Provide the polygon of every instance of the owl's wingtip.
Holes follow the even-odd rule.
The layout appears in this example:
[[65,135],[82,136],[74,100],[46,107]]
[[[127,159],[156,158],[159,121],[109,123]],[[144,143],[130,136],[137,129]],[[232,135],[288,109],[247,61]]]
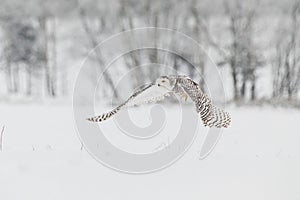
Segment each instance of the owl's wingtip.
[[87,121],[89,121],[93,122],[92,118],[86,118]]

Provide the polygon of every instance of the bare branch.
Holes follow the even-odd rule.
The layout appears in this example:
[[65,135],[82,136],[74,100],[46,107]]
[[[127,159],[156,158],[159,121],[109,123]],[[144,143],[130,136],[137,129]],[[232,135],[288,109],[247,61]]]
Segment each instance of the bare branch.
[[[87,21],[87,17],[84,9],[82,8],[80,8],[79,12],[82,25],[88,38],[89,39],[93,49],[94,47],[95,49],[94,50],[96,60],[100,68],[101,67],[103,70],[104,66],[104,59],[102,54],[99,49],[99,48],[95,48],[97,46],[98,44],[97,39],[96,39],[94,34],[93,33],[90,29]],[[105,80],[109,83],[109,86],[113,92],[116,98],[118,99],[119,96],[114,85],[113,79],[112,78],[108,72],[104,73],[104,75]]]

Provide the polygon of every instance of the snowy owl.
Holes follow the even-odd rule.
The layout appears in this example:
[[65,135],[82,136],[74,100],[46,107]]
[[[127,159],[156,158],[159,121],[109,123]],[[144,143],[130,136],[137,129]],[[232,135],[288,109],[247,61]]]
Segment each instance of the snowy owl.
[[121,110],[127,107],[149,103],[163,100],[165,96],[168,96],[172,93],[176,95],[185,100],[189,97],[195,104],[197,113],[199,113],[202,120],[205,126],[212,127],[228,127],[231,121],[231,118],[229,114],[221,109],[213,105],[211,101],[206,94],[204,94],[197,83],[190,78],[184,75],[173,75],[169,76],[162,76],[158,78],[155,82],[145,86],[139,89],[123,103],[114,109],[107,113],[97,116],[86,119],[93,122],[100,122],[105,120],[111,117]]

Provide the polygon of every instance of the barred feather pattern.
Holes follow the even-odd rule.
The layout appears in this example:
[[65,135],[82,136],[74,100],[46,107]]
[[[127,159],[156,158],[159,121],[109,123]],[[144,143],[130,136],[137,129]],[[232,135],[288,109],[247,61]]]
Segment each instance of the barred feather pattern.
[[221,109],[213,105],[210,99],[207,95],[203,93],[199,85],[191,79],[185,76],[179,76],[177,81],[177,85],[178,84],[183,87],[185,91],[190,97],[194,102],[196,107],[196,111],[199,113],[202,120],[205,126],[214,127],[220,128],[223,127],[227,128],[231,122],[231,118],[229,114]]
[[88,121],[95,122],[101,122],[108,119],[114,115],[119,111],[121,110],[122,106],[120,106],[108,112],[98,116],[87,118]]

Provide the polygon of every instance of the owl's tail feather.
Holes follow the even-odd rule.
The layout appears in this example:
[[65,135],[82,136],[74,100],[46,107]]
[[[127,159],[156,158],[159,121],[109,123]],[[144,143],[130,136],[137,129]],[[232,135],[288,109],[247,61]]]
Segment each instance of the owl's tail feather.
[[121,108],[122,107],[118,107],[108,112],[101,115],[88,118],[86,120],[93,122],[100,122],[104,121],[108,119],[117,113]]

